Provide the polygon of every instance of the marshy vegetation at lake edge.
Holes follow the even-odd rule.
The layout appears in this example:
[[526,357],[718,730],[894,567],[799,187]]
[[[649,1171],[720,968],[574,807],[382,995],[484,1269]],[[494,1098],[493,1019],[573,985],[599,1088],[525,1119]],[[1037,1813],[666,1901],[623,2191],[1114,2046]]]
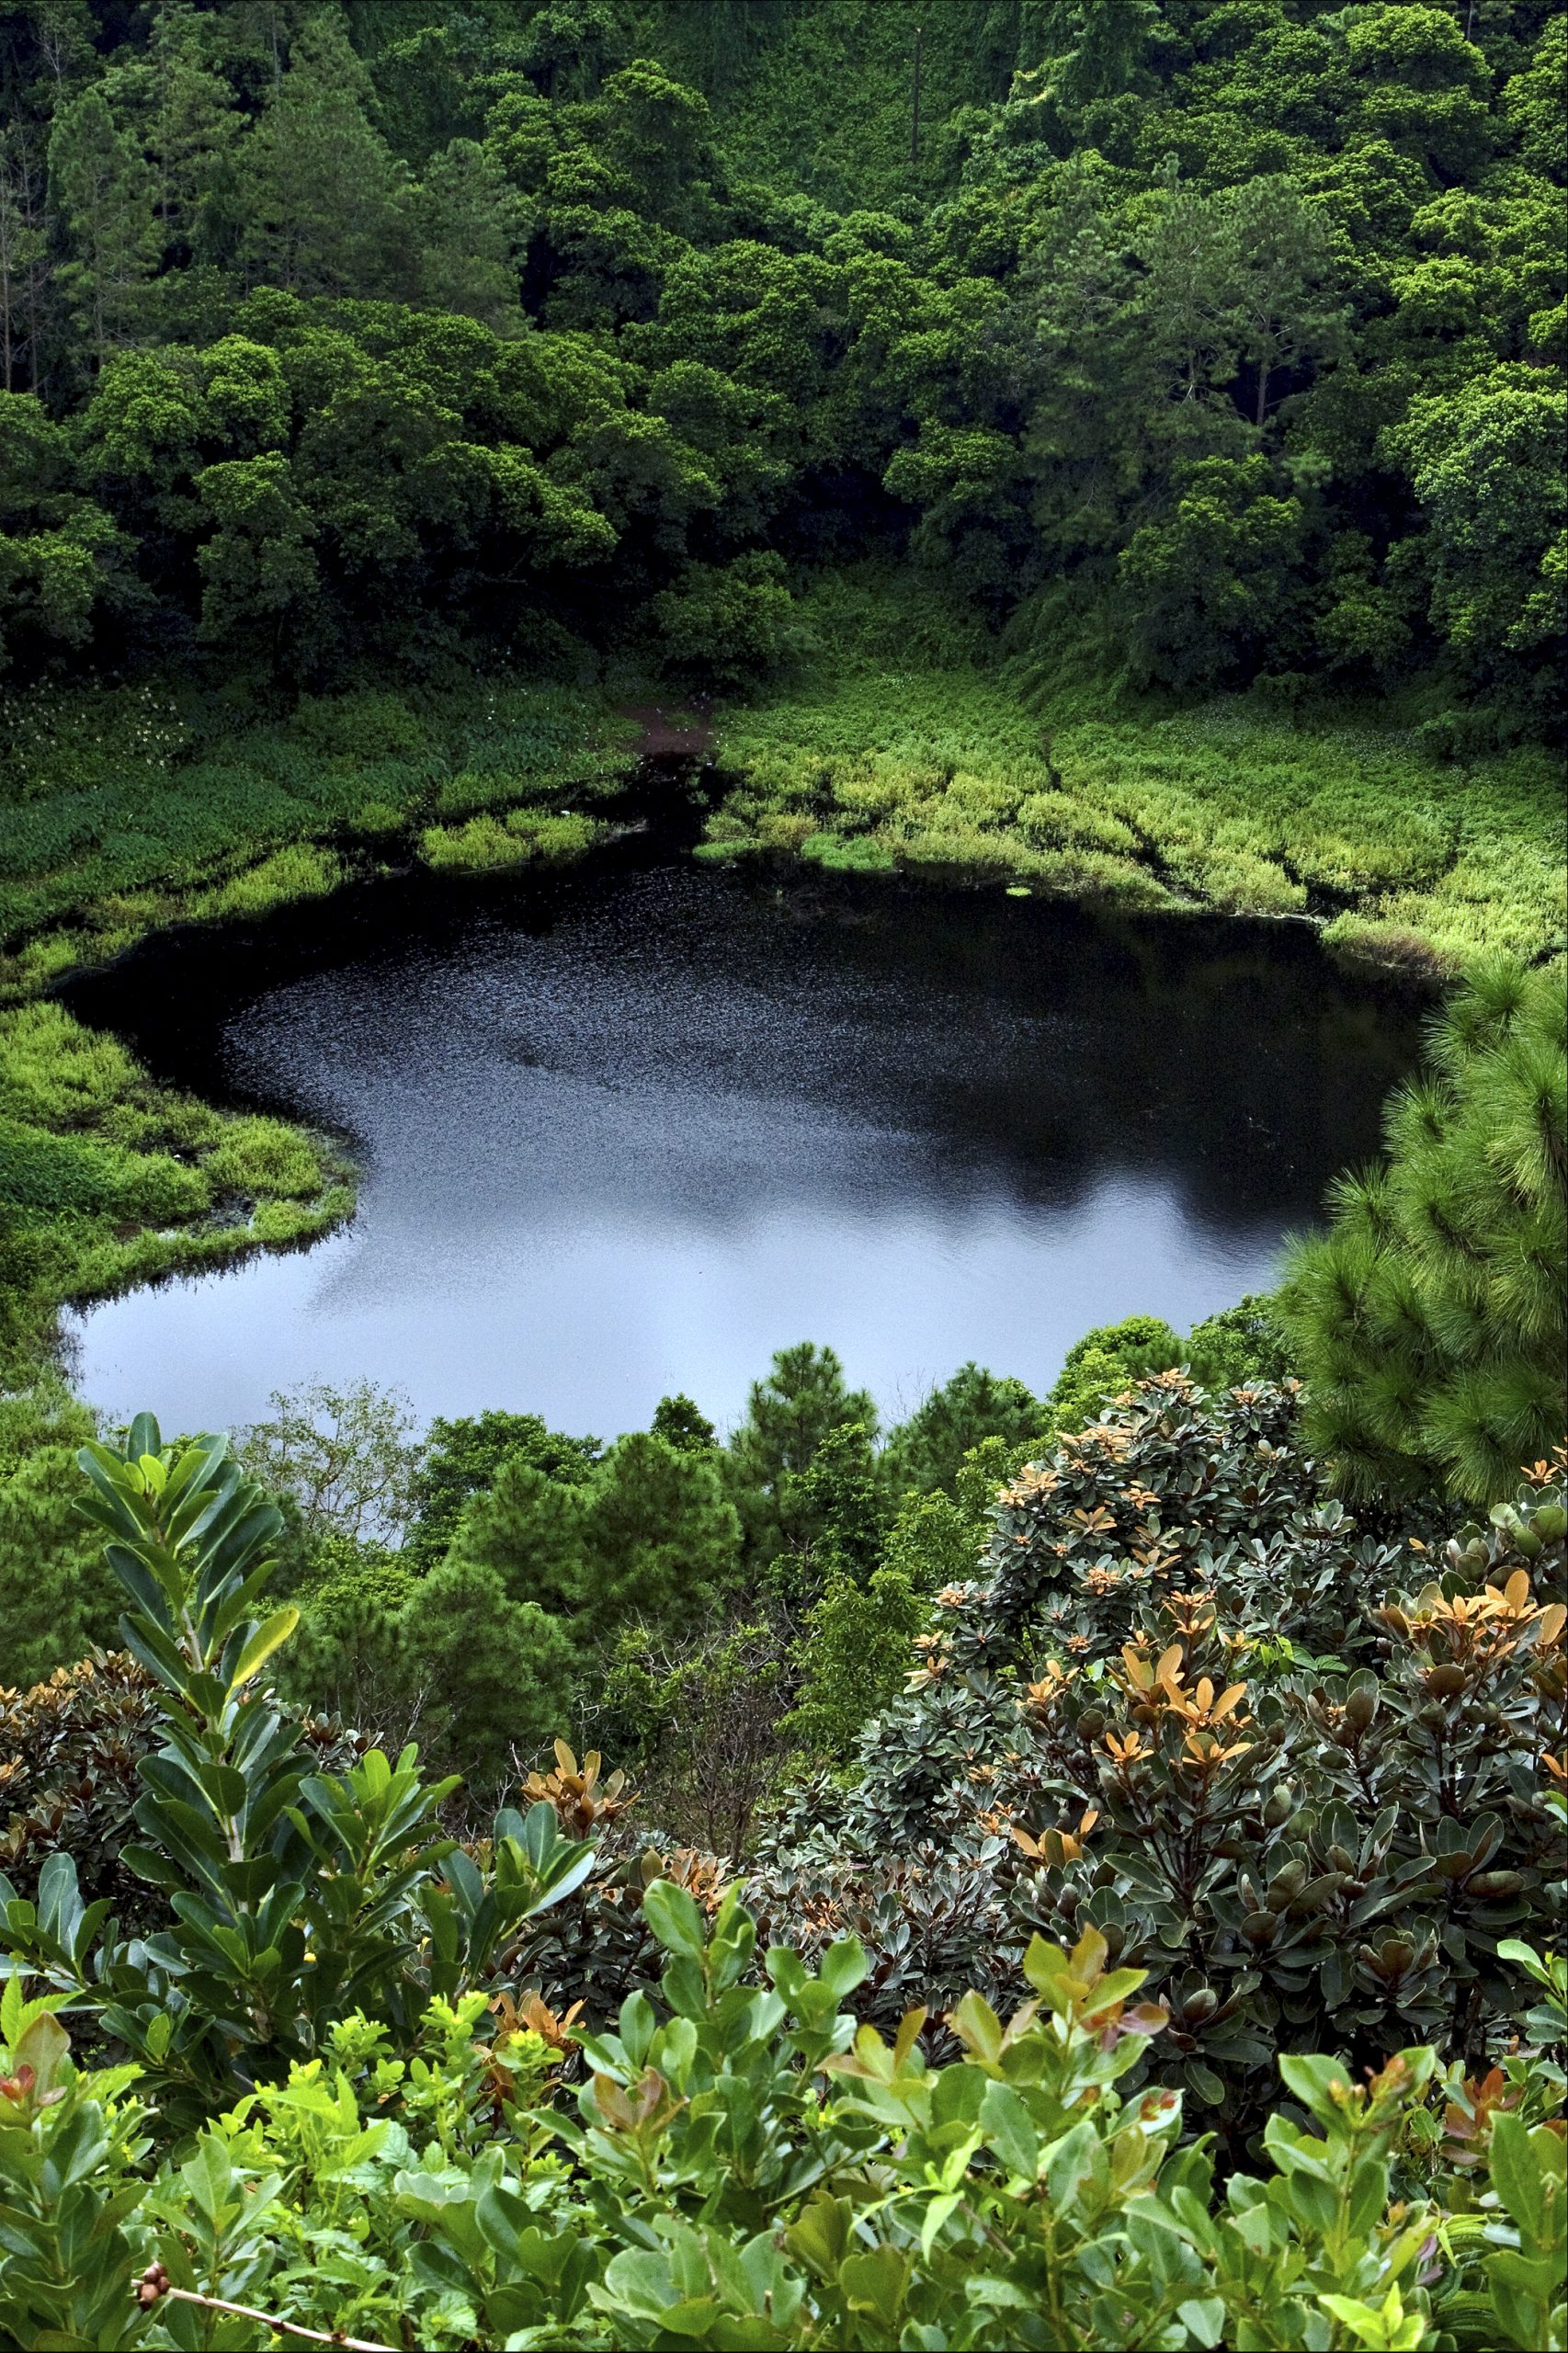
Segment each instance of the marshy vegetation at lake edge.
[[1562,762],[1545,746],[1468,760],[1442,758],[1399,727],[1352,715],[1291,718],[1237,699],[1131,715],[1043,703],[1006,669],[910,658],[934,618],[922,604],[840,579],[807,603],[839,657],[794,687],[721,716],[716,757],[736,779],[707,829],[713,855],[769,848],[860,871],[928,870],[976,880],[995,878],[1131,908],[1304,915],[1321,924],[1331,952],[1438,976],[1493,949],[1534,958],[1561,945],[1564,918]]

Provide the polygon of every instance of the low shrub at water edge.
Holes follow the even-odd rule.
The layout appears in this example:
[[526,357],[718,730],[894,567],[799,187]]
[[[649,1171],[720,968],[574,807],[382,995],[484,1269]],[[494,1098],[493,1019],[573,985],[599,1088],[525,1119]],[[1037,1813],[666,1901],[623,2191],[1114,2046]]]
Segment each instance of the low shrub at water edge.
[[328,895],[345,880],[341,861],[328,851],[310,843],[300,843],[278,851],[212,890],[195,893],[185,900],[181,913],[193,919],[256,918],[276,907],[300,900]]
[[7,817],[0,861],[0,987],[26,995],[74,963],[103,959],[160,922],[252,917],[290,900],[324,894],[343,878],[331,839],[416,831],[422,821],[507,805],[580,801],[615,789],[630,762],[634,726],[615,715],[603,694],[552,682],[480,678],[465,690],[354,690],[325,698],[301,697],[290,715],[237,724],[221,697],[172,688],[154,724],[140,690],[43,688],[14,701],[12,728],[0,752],[0,802]]

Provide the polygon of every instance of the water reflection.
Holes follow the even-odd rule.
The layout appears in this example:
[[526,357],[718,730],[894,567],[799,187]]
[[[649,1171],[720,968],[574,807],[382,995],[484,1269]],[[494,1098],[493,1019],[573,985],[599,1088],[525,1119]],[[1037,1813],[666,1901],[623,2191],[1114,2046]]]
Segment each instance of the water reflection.
[[310,1252],[136,1292],[80,1320],[80,1375],[89,1395],[113,1407],[150,1404],[171,1424],[248,1418],[278,1385],[364,1372],[407,1388],[422,1415],[506,1404],[605,1432],[643,1422],[662,1390],[685,1387],[718,1416],[733,1415],[773,1348],[803,1336],[830,1340],[891,1411],[971,1355],[1044,1386],[1082,1329],[1142,1308],[1184,1324],[1267,1279],[1281,1232],[1313,1214],[1329,1175],[1374,1147],[1381,1097],[1414,1055],[1414,1015],[1335,976],[1304,929],[1108,924],[1045,904],[851,886],[783,889],[659,858],[649,850],[546,885],[394,883],[335,903],[331,941],[301,915],[234,935],[164,941],[74,995],[78,1012],[114,1022],[162,1075],[311,1116],[351,1133],[366,1162],[361,1213],[351,1230]]

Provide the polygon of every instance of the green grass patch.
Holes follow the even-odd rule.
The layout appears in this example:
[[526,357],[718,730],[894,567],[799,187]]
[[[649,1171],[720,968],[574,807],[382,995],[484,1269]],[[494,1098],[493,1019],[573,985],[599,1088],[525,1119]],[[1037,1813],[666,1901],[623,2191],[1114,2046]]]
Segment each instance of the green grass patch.
[[1334,946],[1381,961],[1457,966],[1481,949],[1506,947],[1532,958],[1559,946],[1564,934],[1563,802],[1559,766],[1546,751],[1522,750],[1471,761],[1443,761],[1393,729],[1276,718],[1235,698],[1185,713],[1060,719],[1029,707],[1004,669],[966,663],[898,667],[880,650],[859,666],[821,670],[722,722],[717,758],[735,779],[706,829],[712,856],[771,847],[833,867],[937,869],[1142,909],[1192,907],[1251,915],[1312,915]]
[[280,904],[330,894],[345,880],[342,860],[316,844],[302,841],[285,847],[210,892],[197,893],[185,902],[184,913],[196,921],[259,917]]
[[216,1142],[205,1157],[201,1173],[215,1191],[295,1201],[311,1199],[323,1189],[324,1170],[319,1148],[303,1131],[279,1119],[260,1115],[234,1115],[223,1120]]
[[30,1346],[43,1339],[60,1302],[99,1295],[171,1270],[221,1260],[261,1245],[291,1242],[322,1232],[353,1211],[351,1172],[341,1152],[327,1139],[268,1116],[224,1112],[155,1084],[116,1040],[78,1024],[61,1006],[46,999],[0,1012],[0,1238],[22,1233],[26,1247],[0,1322],[0,1338]]
[[[0,700],[0,989],[14,996],[45,986],[77,963],[101,960],[162,922],[255,917],[285,902],[323,895],[339,883],[347,848],[468,815],[522,807],[544,820],[616,789],[630,762],[636,733],[599,689],[479,677],[470,687],[412,690],[367,689],[301,700],[283,715],[233,708],[225,695],[188,685],[44,687]],[[579,819],[570,831],[519,832],[528,857],[576,855]]]
[[115,1220],[132,1220],[160,1225],[198,1215],[210,1205],[210,1195],[198,1172],[162,1152],[137,1150],[19,1126],[0,1119],[0,1196],[12,1207],[47,1215],[77,1212]]
[[476,871],[509,868],[532,862],[559,863],[582,856],[609,831],[604,823],[574,812],[556,813],[521,807],[500,818],[488,814],[475,816],[463,824],[428,827],[420,836],[420,856],[434,869]]

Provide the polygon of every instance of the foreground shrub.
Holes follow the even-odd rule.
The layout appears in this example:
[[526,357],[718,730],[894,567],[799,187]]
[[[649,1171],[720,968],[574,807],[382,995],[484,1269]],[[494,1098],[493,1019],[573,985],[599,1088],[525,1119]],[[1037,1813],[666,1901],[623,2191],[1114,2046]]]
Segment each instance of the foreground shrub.
[[0,1864],[27,1895],[35,1895],[39,1874],[51,1854],[70,1854],[94,1891],[108,1897],[122,1920],[146,1915],[149,1892],[120,1862],[121,1847],[129,1841],[132,1809],[141,1790],[139,1765],[154,1749],[159,1721],[152,1677],[131,1654],[97,1652],[25,1691],[0,1692],[0,1802],[8,1817],[0,1840]]
[[[644,1901],[665,1960],[656,1996],[631,1995],[610,2031],[578,2036],[541,2003],[466,1993],[428,2004],[403,2058],[375,2015],[347,2008],[324,2034],[323,2051],[222,2110],[169,2156],[137,2066],[79,2070],[59,2001],[5,1995],[0,2087],[0,2325],[16,2346],[254,2347],[311,2328],[354,2345],[788,2347],[1426,2347],[1445,2343],[1562,2347],[1562,2313],[1554,2255],[1563,2206],[1563,2136],[1553,2125],[1561,2078],[1521,2054],[1487,2097],[1450,2086],[1449,2156],[1433,2156],[1435,2058],[1424,2046],[1399,2052],[1363,2085],[1332,2057],[1289,2058],[1259,2164],[1216,2191],[1207,2146],[1179,2147],[1180,2096],[1125,2089],[1166,2019],[1090,1929],[1069,1952],[1035,1938],[1024,1960],[1031,1996],[1005,2021],[972,1992],[950,2014],[958,2063],[932,2064],[918,2008],[890,2040],[841,2007],[867,1966],[855,1939],[835,1942],[812,1974],[787,1947],[767,1954],[766,1991],[752,1984],[756,1925],[733,1890],[709,1928],[690,1896],[664,1881]],[[576,2044],[585,2074],[569,2093],[557,2062]]]
[[[136,1666],[94,1663],[133,1712],[135,1840],[107,1860],[149,1892],[130,1938],[57,1847],[27,1894],[0,1884],[0,2340],[20,2347],[258,2347],[306,2332],[363,2347],[1561,2347],[1567,1971],[1500,1929],[1537,1882],[1499,1857],[1560,1851],[1563,1799],[1539,1800],[1531,1773],[1545,1726],[1562,1733],[1563,1607],[1531,1598],[1530,1577],[1561,1581],[1564,1513],[1545,1489],[1448,1546],[1437,1582],[1361,1629],[1339,1601],[1353,1530],[1291,1448],[1293,1396],[1244,1392],[1217,1412],[1181,1374],[1161,1375],[1003,1495],[984,1582],[949,1594],[909,1697],[866,1744],[888,1768],[851,1798],[830,1868],[793,1888],[797,1932],[759,1951],[757,1903],[784,1914],[781,1870],[744,1889],[701,1858],[602,1854],[631,1793],[568,1749],[469,1847],[441,1827],[450,1788],[369,1747],[333,1769],[266,1684],[297,1614],[251,1615],[282,1519],[214,1438],[165,1451],[150,1419],[82,1454]],[[960,1991],[938,2019],[922,1998],[952,1953],[955,1881],[989,1989]],[[1351,1655],[1390,1648],[1375,1668],[1295,1661],[1329,1610]],[[878,1884],[856,1839],[897,1812],[925,1840],[893,1837]],[[1222,2140],[1202,2131],[1208,2051],[1229,2072]],[[1104,1565],[1119,1510],[1136,1514],[1141,1576]],[[1260,1663],[1262,1693],[1197,1672],[1216,1650]],[[1424,1905],[1442,1918],[1441,1950],[1390,1970],[1391,1943],[1415,1947]],[[1102,1804],[1053,1827],[1041,1802],[1095,1779]],[[1337,1959],[1330,2048],[1269,2050],[1309,2035]],[[1331,1837],[1325,1874],[1264,1846]],[[541,1999],[541,1970],[570,1963],[579,1992]],[[1365,1539],[1350,1557],[1375,1574],[1394,1547]],[[1434,2002],[1436,1968],[1463,1995],[1462,2014]],[[1073,1940],[1019,1927],[1054,1909]],[[1152,1606],[1165,1616],[1158,1654],[1138,1627]]]
[[124,1938],[104,1894],[84,1903],[74,1861],[58,1851],[40,1870],[34,1902],[0,1879],[0,1929],[27,1970],[44,1978],[136,2058],[173,2118],[192,2122],[237,2089],[316,2053],[324,2032],[348,2002],[363,2001],[406,2038],[432,1992],[449,1993],[531,1913],[582,1879],[592,1859],[562,1839],[549,1804],[498,1817],[484,1871],[463,1862],[438,1875],[454,1845],[441,1831],[437,1809],[457,1783],[422,1781],[412,1747],[393,1764],[373,1748],[341,1771],[324,1770],[299,1722],[257,1678],[299,1622],[295,1607],[252,1618],[283,1520],[215,1438],[165,1450],[152,1417],[137,1417],[120,1451],[90,1443],[79,1457],[93,1487],[85,1509],[110,1539],[105,1556],[131,1602],[121,1632],[157,1694],[163,1745],[138,1761],[142,1787],[131,1814],[141,1838],[118,1858],[165,1899],[155,1934]]

